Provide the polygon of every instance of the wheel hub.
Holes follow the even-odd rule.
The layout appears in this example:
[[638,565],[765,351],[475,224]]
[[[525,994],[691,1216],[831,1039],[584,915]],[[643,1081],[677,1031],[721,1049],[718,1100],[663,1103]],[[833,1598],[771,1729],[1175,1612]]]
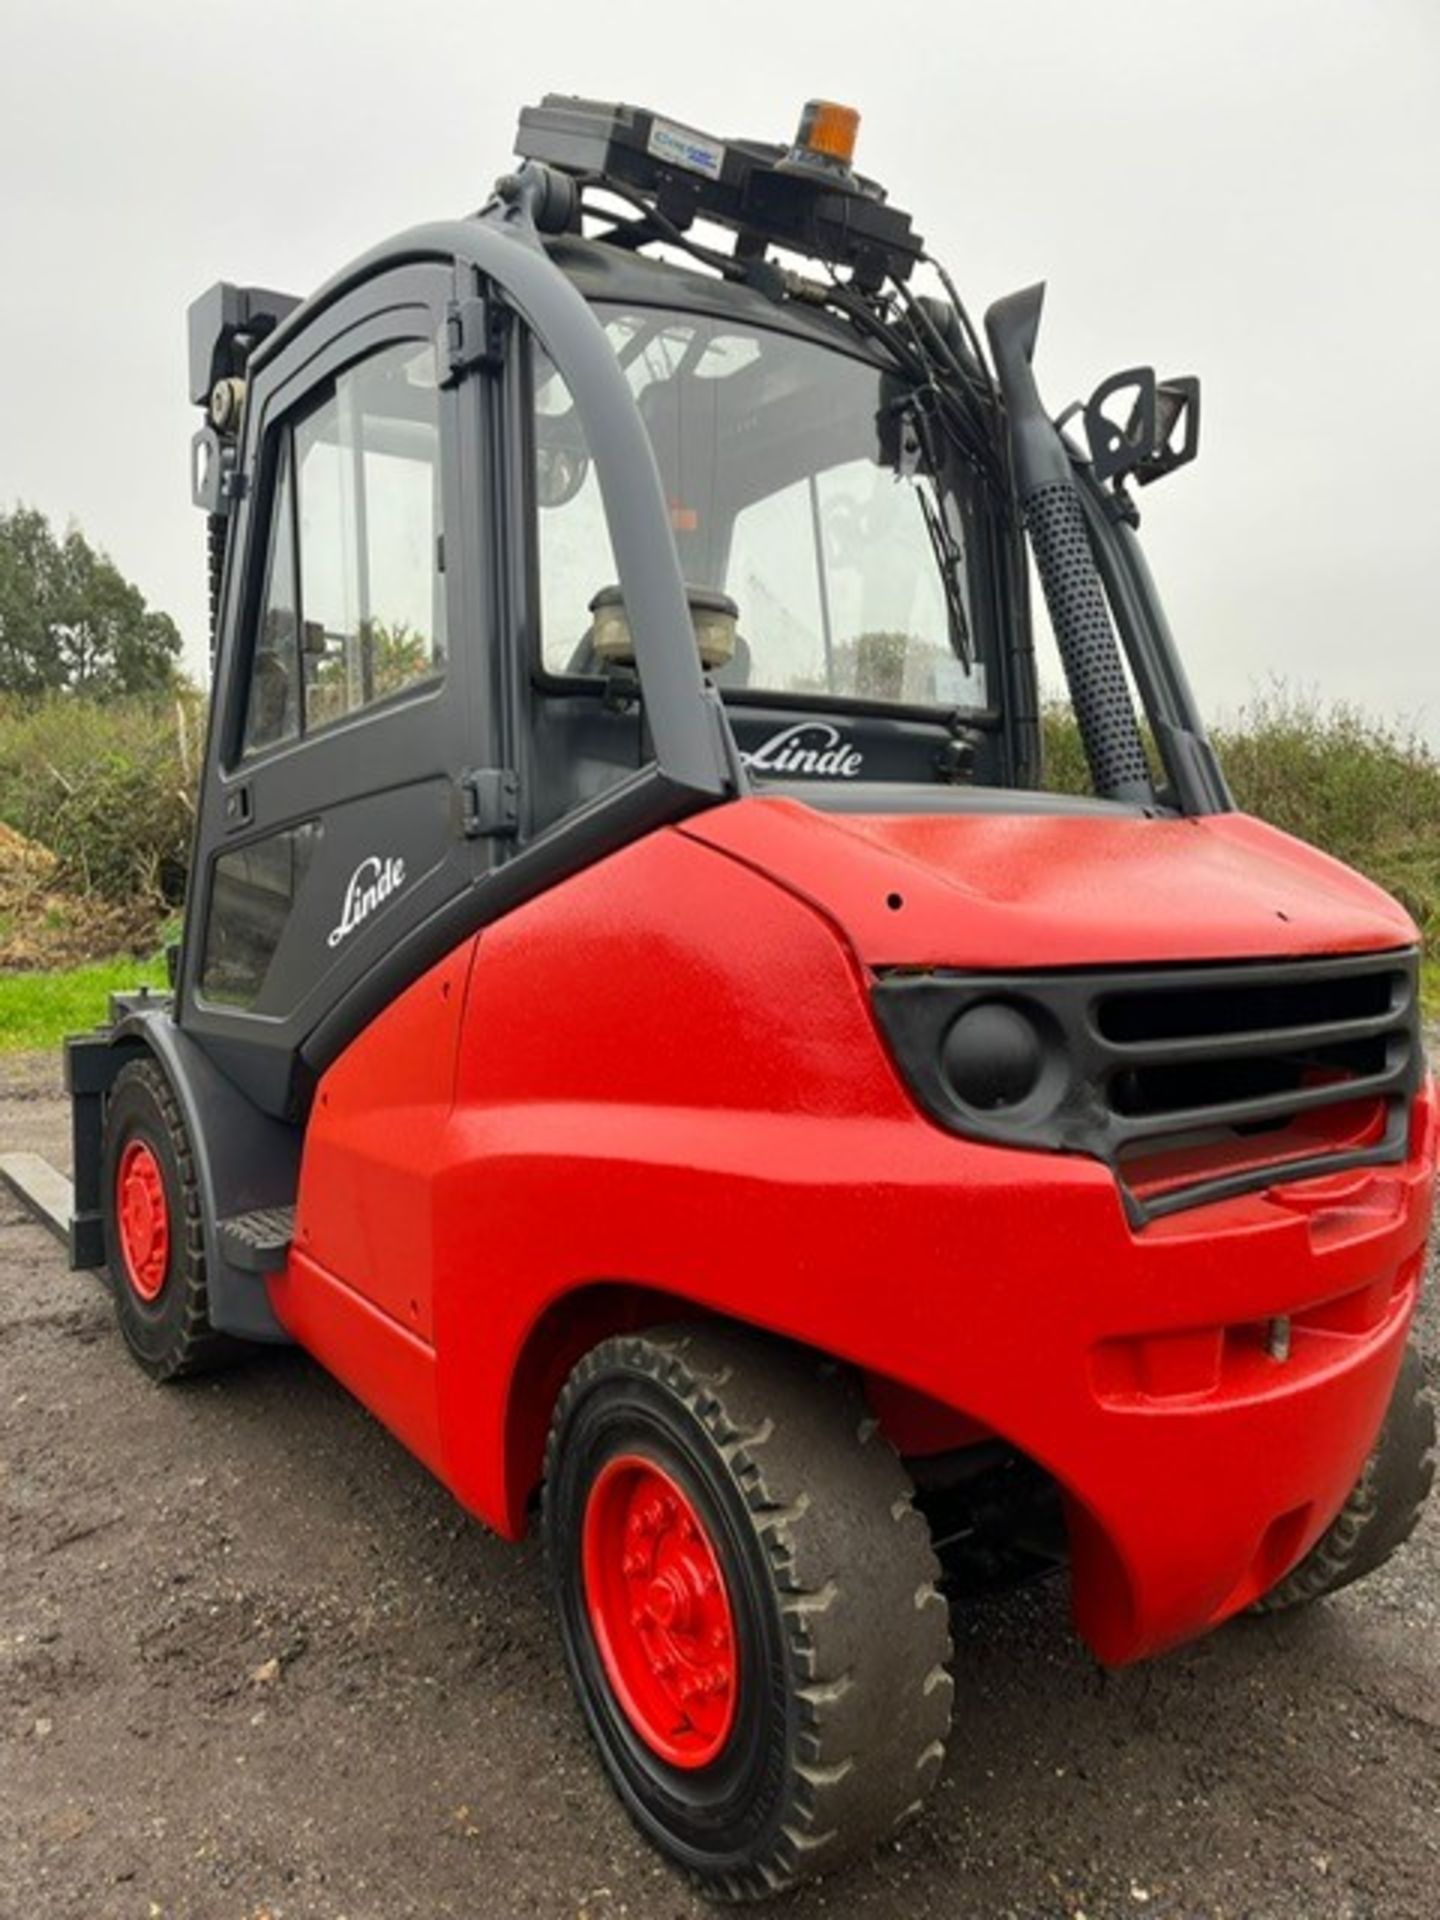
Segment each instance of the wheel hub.
[[163,1287],[169,1263],[170,1235],[167,1200],[159,1162],[151,1147],[143,1140],[131,1139],[124,1148],[116,1175],[116,1216],[119,1244],[127,1279],[136,1294],[146,1302],[154,1301]]
[[708,1765],[722,1750],[734,1720],[738,1673],[733,1614],[717,1551],[691,1499],[673,1478],[653,1462],[634,1454],[609,1460],[591,1488],[584,1519],[583,1562],[586,1602],[593,1634],[610,1684],[633,1729],[662,1759],[680,1768]]

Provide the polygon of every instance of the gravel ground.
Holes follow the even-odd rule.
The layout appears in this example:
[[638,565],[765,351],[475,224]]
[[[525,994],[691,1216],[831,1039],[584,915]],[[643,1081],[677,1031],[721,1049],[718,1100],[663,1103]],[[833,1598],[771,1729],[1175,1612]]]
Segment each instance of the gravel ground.
[[[300,1355],[272,1351],[220,1383],[155,1390],[124,1357],[103,1290],[4,1197],[0,1209],[0,1914],[20,1920],[400,1920],[400,1916],[653,1916],[673,1920],[709,1913],[636,1837],[591,1760],[557,1655],[537,1551],[492,1540],[342,1391]],[[949,1763],[925,1820],[866,1867],[780,1904],[790,1920],[823,1913],[876,1920],[1111,1920],[1136,1915],[1243,1920],[1432,1920],[1440,1903],[1440,1502],[1404,1556],[1361,1588],[1296,1618],[1241,1622],[1158,1663],[1106,1676],[1069,1634],[1061,1584],[971,1606],[956,1618],[958,1715]],[[0,1062],[0,1147],[29,1147],[67,1166],[66,1116],[50,1061]],[[1421,1329],[1433,1378],[1440,1369],[1440,1311],[1432,1298]]]

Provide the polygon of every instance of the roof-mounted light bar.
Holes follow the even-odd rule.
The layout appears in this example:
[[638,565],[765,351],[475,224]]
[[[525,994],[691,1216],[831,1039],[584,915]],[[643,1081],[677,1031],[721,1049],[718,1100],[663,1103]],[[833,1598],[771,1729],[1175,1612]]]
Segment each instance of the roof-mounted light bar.
[[721,140],[643,108],[552,94],[520,114],[515,153],[571,175],[584,187],[616,189],[650,204],[662,220],[683,231],[698,217],[729,227],[741,237],[737,249],[752,256],[770,243],[850,270],[861,289],[876,289],[887,279],[905,281],[924,249],[906,214],[886,204],[884,189],[851,169],[859,113],[830,101],[809,102],[792,147],[743,140]]

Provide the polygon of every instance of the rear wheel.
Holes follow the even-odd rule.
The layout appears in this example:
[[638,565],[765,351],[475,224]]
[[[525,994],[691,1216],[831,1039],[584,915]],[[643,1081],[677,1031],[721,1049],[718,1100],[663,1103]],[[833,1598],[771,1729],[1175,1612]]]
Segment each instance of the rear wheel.
[[219,1366],[234,1355],[234,1343],[214,1332],[209,1325],[200,1195],[192,1153],[173,1090],[156,1062],[145,1059],[131,1061],[118,1073],[107,1102],[103,1162],[103,1218],[107,1258],[119,1327],[133,1358],[158,1382]]
[[1409,1538],[1417,1526],[1434,1481],[1436,1453],[1436,1415],[1434,1401],[1426,1385],[1419,1351],[1413,1344],[1407,1348],[1381,1434],[1361,1476],[1340,1514],[1303,1561],[1255,1605],[1254,1611],[1265,1613],[1289,1610],[1336,1592],[1380,1568]]
[[736,1330],[680,1327],[606,1341],[581,1362],[562,1391],[551,1430],[544,1501],[545,1542],[569,1669],[611,1781],[641,1830],[713,1895],[737,1900],[767,1895],[812,1872],[828,1871],[893,1830],[920,1805],[940,1768],[951,1714],[948,1617],[925,1524],[911,1503],[911,1484],[850,1379],[819,1360]]

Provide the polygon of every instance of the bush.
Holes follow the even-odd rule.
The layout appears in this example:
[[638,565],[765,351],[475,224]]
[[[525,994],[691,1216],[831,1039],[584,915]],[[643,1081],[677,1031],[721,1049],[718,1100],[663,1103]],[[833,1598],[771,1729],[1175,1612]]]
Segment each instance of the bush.
[[0,819],[54,852],[56,888],[121,902],[152,901],[158,910],[183,898],[203,729],[203,711],[198,697],[186,692],[170,699],[138,697],[100,703],[61,693],[37,702],[0,701]]
[[1215,745],[1240,806],[1359,867],[1396,895],[1431,937],[1440,937],[1440,758],[1412,730],[1370,718],[1347,704],[1328,707],[1278,688],[1251,703],[1234,721],[1214,730]]
[[[191,691],[174,698],[131,698],[101,703],[63,694],[35,702],[0,699],[0,818],[56,854],[55,888],[160,913],[183,899],[204,722],[203,702]],[[1375,720],[1346,705],[1329,707],[1277,687],[1214,730],[1214,741],[1239,805],[1354,865],[1401,898],[1435,945],[1440,945],[1440,757],[1405,727]],[[1068,709],[1051,704],[1043,716],[1049,785],[1058,791],[1088,791],[1083,753]]]
[[1045,785],[1052,792],[1081,795],[1092,793],[1093,788],[1078,728],[1071,707],[1060,699],[1046,698],[1041,717]]

